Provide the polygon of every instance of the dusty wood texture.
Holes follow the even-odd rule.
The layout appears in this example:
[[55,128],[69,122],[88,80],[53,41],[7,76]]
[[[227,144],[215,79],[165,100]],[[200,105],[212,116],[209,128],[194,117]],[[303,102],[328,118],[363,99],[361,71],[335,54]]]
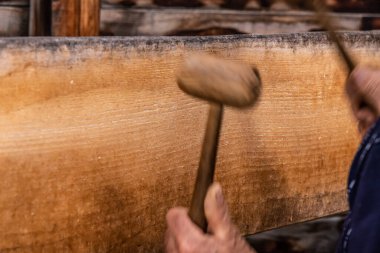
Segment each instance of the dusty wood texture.
[[[305,32],[319,30],[323,29],[315,19],[314,13],[310,12],[271,12],[249,11],[218,10],[202,9],[145,9],[111,8],[104,7],[101,12],[101,33],[105,35],[116,35],[120,36],[129,35],[190,35],[237,34],[248,33],[265,34],[286,33]],[[380,14],[334,14],[332,18],[337,24],[337,28],[341,30],[368,30],[380,28],[375,22],[375,20],[380,20]]]
[[[334,48],[322,33],[275,36],[234,36],[198,38],[92,38],[0,39],[0,252],[159,252],[162,244],[165,214],[170,207],[180,205],[188,206],[197,168],[208,105],[185,94],[176,86],[175,73],[184,56],[201,51],[212,52],[222,57],[258,66],[263,83],[262,99],[254,109],[244,111],[226,108],[219,149],[216,178],[223,186],[233,219],[244,234],[343,211],[347,209],[345,189],[347,171],[358,142],[357,130],[351,116],[344,92],[345,70]],[[378,63],[380,55],[380,33],[345,34],[344,39],[360,62]]]
[[5,7],[0,5],[0,36],[28,36],[28,27],[29,11],[29,7],[17,6],[9,6]]
[[51,36],[52,14],[52,1],[50,0],[31,0],[30,4],[29,23],[29,35],[32,36]]
[[53,34],[56,36],[96,36],[99,34],[100,20],[100,0],[54,0],[53,3],[54,14],[53,17]]

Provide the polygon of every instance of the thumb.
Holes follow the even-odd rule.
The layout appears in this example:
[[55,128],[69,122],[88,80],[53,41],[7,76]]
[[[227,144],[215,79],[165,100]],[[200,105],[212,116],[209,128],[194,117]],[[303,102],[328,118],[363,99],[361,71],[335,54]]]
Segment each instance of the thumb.
[[184,238],[192,240],[198,240],[203,237],[203,233],[202,230],[193,223],[188,215],[188,210],[184,208],[180,207],[176,207],[178,208],[173,208],[169,210],[166,216],[166,219],[168,227],[168,231],[172,232],[173,235],[178,238]]
[[209,187],[205,200],[205,213],[208,223],[208,227],[211,233],[215,236],[223,240],[231,236],[231,234],[235,229],[231,222],[228,212],[228,208],[223,196],[221,187],[219,183],[215,183]]
[[359,93],[355,95],[362,97],[367,104],[374,109],[378,117],[380,109],[380,70],[373,69],[369,67],[362,66],[358,66],[350,75],[347,88],[349,92],[353,93],[355,92]]
[[376,122],[376,118],[375,113],[367,108],[363,108],[356,112],[355,115],[358,120],[359,124],[358,125],[358,129],[361,134],[365,134],[370,127]]

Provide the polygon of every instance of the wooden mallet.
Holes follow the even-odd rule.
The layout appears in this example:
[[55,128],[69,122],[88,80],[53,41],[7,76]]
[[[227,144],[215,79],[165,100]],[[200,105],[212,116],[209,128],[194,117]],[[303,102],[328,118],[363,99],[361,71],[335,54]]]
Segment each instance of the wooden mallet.
[[207,124],[202,149],[194,190],[189,211],[189,215],[193,222],[206,232],[207,230],[207,224],[204,212],[204,200],[208,189],[213,181],[218,144],[223,112],[223,105],[227,105],[237,107],[246,107],[253,106],[260,96],[261,90],[261,82],[257,71],[249,66],[221,59],[207,55],[194,55],[185,59],[184,63],[177,76],[177,81],[180,88],[185,92],[193,96],[210,101],[210,106]]

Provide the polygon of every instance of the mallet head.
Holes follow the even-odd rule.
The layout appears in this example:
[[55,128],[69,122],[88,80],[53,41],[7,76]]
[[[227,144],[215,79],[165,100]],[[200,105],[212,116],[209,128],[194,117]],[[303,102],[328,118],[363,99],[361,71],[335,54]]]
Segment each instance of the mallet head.
[[249,66],[244,64],[229,61],[212,56],[203,54],[196,54],[186,58],[182,67],[177,75],[177,81],[180,88],[187,93],[196,97],[218,103],[236,107],[245,107],[252,106],[259,98],[261,91],[261,82],[257,71]]

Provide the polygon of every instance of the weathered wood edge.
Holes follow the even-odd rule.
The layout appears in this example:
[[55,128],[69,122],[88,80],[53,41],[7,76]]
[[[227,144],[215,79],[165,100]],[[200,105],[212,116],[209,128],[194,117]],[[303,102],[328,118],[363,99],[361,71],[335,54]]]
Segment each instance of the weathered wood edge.
[[[178,46],[195,49],[207,49],[209,46],[215,48],[219,43],[221,48],[226,44],[231,46],[242,44],[250,44],[251,47],[265,46],[265,48],[286,48],[297,49],[297,47],[303,47],[317,45],[333,45],[326,32],[311,32],[309,33],[281,34],[267,35],[236,35],[214,36],[205,36],[201,37],[195,36],[182,37],[176,36],[163,36],[113,37],[62,37],[58,38],[50,37],[28,38],[24,37],[16,37],[0,38],[0,50],[4,49],[26,47],[38,49],[39,48],[48,49],[53,51],[57,50],[63,45],[70,45],[69,49],[76,46],[104,45],[114,49],[132,49],[136,52],[150,51],[153,49],[156,51],[168,51],[173,50]],[[339,34],[347,45],[354,48],[357,46],[364,47],[376,47],[380,46],[380,31],[364,32],[341,32]]]

